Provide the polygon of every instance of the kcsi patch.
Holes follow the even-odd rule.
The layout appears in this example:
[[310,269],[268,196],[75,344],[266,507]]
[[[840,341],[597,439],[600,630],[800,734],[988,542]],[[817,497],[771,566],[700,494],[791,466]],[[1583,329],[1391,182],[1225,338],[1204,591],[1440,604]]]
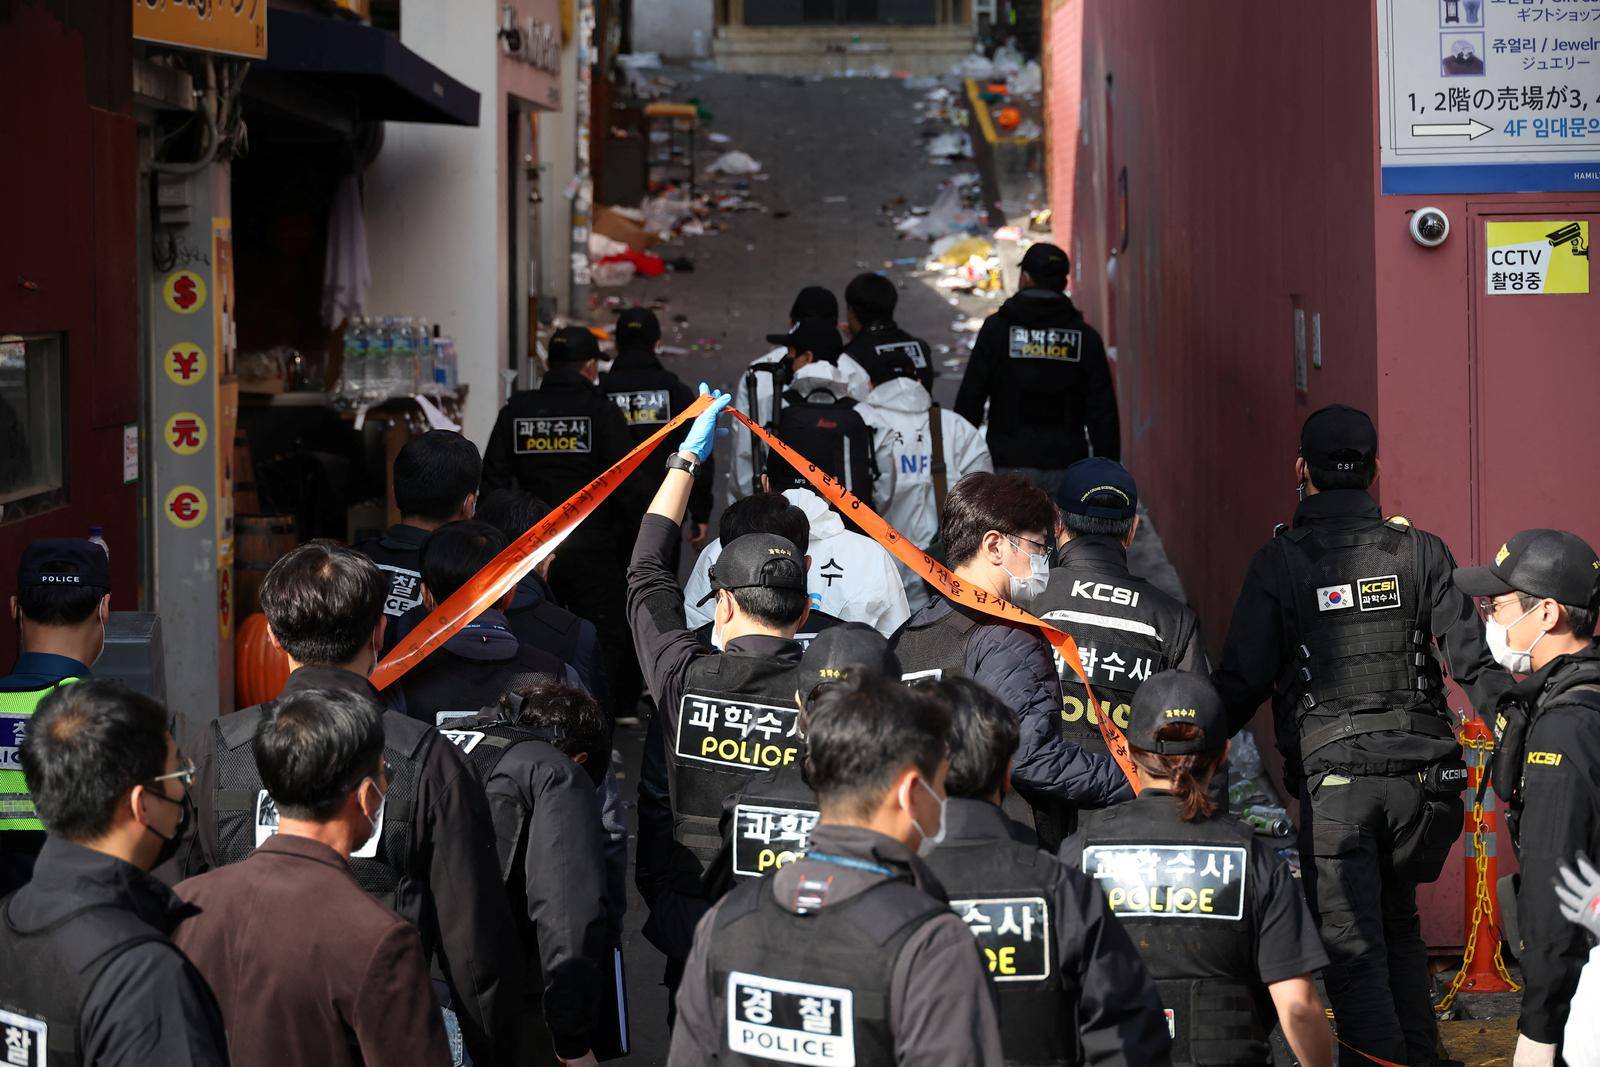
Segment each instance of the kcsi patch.
[[1401,595],[1397,575],[1386,575],[1360,579],[1356,584],[1359,606],[1362,612],[1390,609],[1401,607]]

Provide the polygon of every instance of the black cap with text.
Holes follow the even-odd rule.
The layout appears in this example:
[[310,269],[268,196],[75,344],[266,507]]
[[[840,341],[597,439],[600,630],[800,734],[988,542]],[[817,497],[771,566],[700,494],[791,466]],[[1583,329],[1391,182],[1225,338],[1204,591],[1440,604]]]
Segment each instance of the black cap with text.
[[558,329],[548,342],[547,357],[549,364],[564,363],[584,363],[591,359],[599,359],[602,355],[598,342],[592,333],[586,328],[574,326]]
[[[1207,675],[1181,670],[1166,670],[1151,676],[1135,691],[1126,738],[1132,748],[1165,755],[1186,755],[1220,751],[1227,743],[1229,736],[1226,712],[1221,698]],[[1156,736],[1161,728],[1172,724],[1187,724],[1199,727],[1200,737],[1189,741],[1161,740]]]
[[1377,455],[1378,439],[1374,424],[1365,411],[1342,404],[1331,404],[1309,415],[1302,426],[1300,453],[1308,466],[1320,471],[1353,470],[1370,465]]
[[1454,585],[1468,596],[1497,596],[1512,592],[1518,592],[1579,608],[1593,607],[1600,593],[1600,558],[1589,544],[1575,534],[1553,529],[1528,529],[1515,534],[1497,550],[1492,563],[1485,566],[1456,568],[1453,574]]
[[615,343],[618,348],[640,346],[653,346],[661,337],[660,323],[653,311],[648,308],[633,307],[619,312],[615,334]]
[[873,627],[859,622],[846,622],[821,630],[807,648],[800,662],[798,690],[803,696],[822,683],[847,681],[860,672],[872,672],[894,681],[899,680],[902,671],[900,663],[886,638]]
[[90,539],[37,539],[24,549],[19,566],[18,588],[41,586],[86,586],[108,591],[111,583],[108,557],[104,549]]
[[780,536],[764,533],[749,533],[737,538],[725,546],[708,571],[712,591],[700,600],[701,605],[711,599],[717,591],[751,588],[770,588],[806,592],[806,580],[803,557],[791,542]]

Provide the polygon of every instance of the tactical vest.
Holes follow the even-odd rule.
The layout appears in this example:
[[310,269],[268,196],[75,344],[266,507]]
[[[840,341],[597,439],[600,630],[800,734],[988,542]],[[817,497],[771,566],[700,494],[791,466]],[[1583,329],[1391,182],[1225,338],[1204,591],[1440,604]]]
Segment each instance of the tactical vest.
[[[561,758],[568,758],[552,747],[553,734],[547,730],[527,727],[508,722],[473,722],[459,729],[440,729],[440,736],[456,746],[469,770],[480,786],[486,786],[510,748],[524,742],[540,743]],[[508,882],[525,845],[525,832],[530,811],[520,805],[513,808],[491,804],[503,882]]]
[[893,1064],[896,1058],[890,1020],[891,978],[899,952],[918,927],[946,911],[945,905],[904,881],[888,879],[843,902],[800,915],[788,911],[774,899],[770,884],[760,880],[737,886],[720,904],[708,944],[706,977],[712,994],[712,1019],[720,1034],[718,1062],[725,1065],[785,1063],[806,1064]]
[[1442,675],[1431,642],[1431,605],[1421,593],[1414,536],[1409,528],[1376,521],[1360,530],[1342,531],[1303,526],[1285,531],[1276,539],[1288,568],[1299,647],[1292,667],[1282,712],[1292,730],[1279,730],[1280,738],[1298,736],[1297,757],[1302,766],[1329,744],[1373,732],[1396,731],[1453,740],[1453,733],[1441,713]]
[[29,722],[39,704],[59,687],[75,682],[77,678],[67,677],[50,686],[39,689],[0,692],[0,831],[22,830],[43,832],[46,828],[38,818],[20,763],[20,749]]
[[532,604],[506,612],[511,629],[523,644],[531,645],[551,654],[567,664],[572,664],[576,659],[582,619],[544,597]]
[[1226,816],[1188,824],[1179,818],[1175,799],[1151,797],[1149,802],[1136,802],[1082,814],[1082,872],[1099,883],[1110,907],[1138,947],[1166,1009],[1174,1064],[1270,1064],[1266,992],[1259,979],[1255,950],[1259,917],[1252,900],[1250,856],[1254,832],[1248,825]]
[[[361,887],[391,909],[416,924],[426,879],[418,876],[415,818],[420,769],[436,733],[417,728],[417,738],[407,747],[393,725],[399,713],[385,712],[385,758],[392,774],[377,833],[350,855],[350,870]],[[213,801],[216,823],[216,862],[220,867],[244,860],[252,850],[278,831],[278,808],[263,786],[253,753],[253,736],[263,711],[247,709],[220,717],[212,723],[215,763]]]
[[601,376],[600,387],[608,398],[619,410],[628,424],[631,438],[635,444],[641,443],[678,413],[673,409],[672,398],[674,387],[681,384],[675,375],[659,365],[620,366],[615,365]]
[[1063,982],[1055,946],[1059,917],[1053,912],[1060,869],[1037,849],[1009,839],[984,838],[947,840],[926,860],[950,896],[950,908],[964,920],[981,947],[998,995],[1003,1049],[1007,1063],[1076,1065],[1080,1060],[1077,1035],[1076,990]]
[[[1093,575],[1081,579],[1066,571],[1056,571],[1045,595],[1053,605],[1065,600],[1074,606],[1048,610],[1038,616],[1072,636],[1078,648],[1082,665],[1101,707],[1123,732],[1128,730],[1132,697],[1144,680],[1170,667],[1173,663],[1152,616],[1140,612],[1137,602],[1146,590]],[[1103,756],[1108,751],[1082,682],[1054,648],[1051,653],[1064,694],[1059,735]],[[1058,580],[1066,589],[1065,595],[1051,595]],[[1101,602],[1101,596],[1121,599]]]
[[406,713],[419,721],[442,727],[456,721],[476,717],[486,708],[494,707],[505,692],[523,685],[540,681],[562,681],[565,677],[565,666],[547,651],[519,642],[517,654],[508,660],[477,660],[455,655],[442,646],[406,675],[401,684],[405,697]]
[[795,702],[799,666],[759,656],[722,654],[697,657],[687,669],[677,712],[676,737],[666,738],[675,839],[707,863],[721,846],[718,825],[725,798],[759,772],[794,763],[802,757]]
[[900,631],[894,643],[894,650],[902,666],[902,680],[909,682],[926,678],[965,677],[967,647],[981,621],[953,607],[950,611],[932,623],[914,627],[909,625]]
[[811,832],[819,821],[819,809],[813,792],[805,783],[797,763],[778,768],[774,773],[757,777],[732,800],[728,825],[732,875],[735,883],[765,876],[790,863],[806,850]]
[[356,550],[369,558],[382,572],[388,586],[383,611],[392,619],[397,619],[422,603],[419,546],[393,540],[387,535],[364,542]]
[[8,897],[0,908],[0,958],[8,962],[0,970],[0,1008],[14,1017],[0,1022],[7,1062],[46,1067],[75,1067],[83,1062],[79,1024],[85,999],[106,967],[129,949],[147,942],[168,942],[162,934],[131,911],[101,903],[77,909],[38,931],[23,933],[11,925]]

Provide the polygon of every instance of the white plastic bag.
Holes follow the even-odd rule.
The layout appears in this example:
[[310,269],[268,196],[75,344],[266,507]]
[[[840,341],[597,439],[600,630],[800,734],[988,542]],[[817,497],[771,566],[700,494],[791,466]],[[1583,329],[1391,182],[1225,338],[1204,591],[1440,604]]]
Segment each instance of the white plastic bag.
[[760,172],[762,168],[760,163],[743,151],[733,150],[722,155],[707,168],[708,173],[718,173],[736,176],[750,175]]

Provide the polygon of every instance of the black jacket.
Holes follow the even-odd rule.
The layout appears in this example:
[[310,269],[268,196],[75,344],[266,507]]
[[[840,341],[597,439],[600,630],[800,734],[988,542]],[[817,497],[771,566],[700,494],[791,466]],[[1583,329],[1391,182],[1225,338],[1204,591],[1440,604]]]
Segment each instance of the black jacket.
[[1562,917],[1552,885],[1562,862],[1572,864],[1574,855],[1600,856],[1600,691],[1575,691],[1575,687],[1600,685],[1600,650],[1592,645],[1584,651],[1561,656],[1513,687],[1508,698],[1532,710],[1513,829],[1522,870],[1516,908],[1522,944],[1517,954],[1525,980],[1518,1031],[1535,1040],[1552,1044],[1562,1041],[1570,1004],[1593,940],[1582,927]]
[[1064,293],[1031,288],[1014,295],[986,320],[979,333],[956,399],[955,411],[977,426],[983,425],[985,401],[989,405],[987,440],[995,466],[1062,469],[1091,454],[1120,459],[1120,425],[1113,384],[1103,341]]
[[[134,914],[156,937],[125,949],[108,963],[84,998],[77,1024],[85,1067],[158,1064],[180,1067],[224,1067],[229,1061],[224,1021],[210,987],[181,951],[166,939],[189,910],[166,885],[121,859],[51,836],[40,851],[31,882],[5,901],[4,921],[21,934],[39,931],[86,907],[107,907]],[[7,960],[5,967],[17,967],[18,960]]]
[[[1077,1031],[1084,1062],[1100,1065],[1169,1063],[1170,1048],[1160,1000],[1135,946],[1108,908],[1102,891],[1094,880],[1048,855],[1040,855],[1039,875],[1056,874],[1051,910],[1056,961],[1063,988],[1061,1012],[1077,1016]],[[951,797],[946,808],[946,841],[925,861],[955,901],[963,896],[963,856],[971,854],[974,842],[1010,840],[1032,845],[1031,832],[988,801]],[[1004,1017],[1004,992],[1002,988],[1002,1024],[1012,1022]]]
[[400,522],[392,526],[382,535],[355,546],[356,550],[369,558],[382,570],[389,587],[383,611],[391,618],[385,637],[385,652],[393,648],[397,638],[394,632],[397,619],[422,603],[420,568],[420,550],[432,531]]
[[1117,539],[1107,536],[1088,535],[1075,537],[1060,550],[1045,592],[1029,609],[1038,617],[1051,610],[1083,607],[1083,603],[1074,603],[1074,586],[1078,583],[1111,583],[1139,593],[1138,616],[1149,620],[1161,636],[1173,669],[1205,673],[1208,666],[1198,618],[1194,610],[1129,569],[1127,551]]
[[[517,945],[515,922],[502,887],[487,798],[452,746],[437,738],[427,748],[418,776],[418,793],[412,823],[418,836],[413,853],[418,867],[411,875],[425,887],[419,913],[402,916],[418,927],[425,953],[450,986],[452,1005],[459,1014],[468,1048],[480,1063],[508,1062],[520,1049],[519,1015],[524,983],[523,959]],[[212,729],[202,728],[188,748],[198,773],[191,791],[197,810],[179,850],[183,878],[216,868],[216,814],[213,807],[216,756]],[[305,666],[291,674],[282,693],[308,689],[353,689],[384,699],[365,678],[337,668]],[[433,729],[392,708],[384,713],[384,729],[396,748],[408,748],[420,732]],[[231,714],[260,718],[264,706],[255,706]]]
[[606,901],[606,842],[601,825],[600,800],[593,782],[576,762],[543,741],[524,740],[507,747],[484,783],[495,825],[498,851],[525,948],[530,951],[529,993],[541,973],[543,977],[543,1015],[559,1055],[572,1059],[589,1050],[605,987],[600,968],[608,965]]
[[502,611],[488,609],[403,675],[398,683],[408,715],[428,725],[449,725],[439,714],[470,719],[483,709],[494,706],[502,693],[534,681],[577,681],[576,672],[554,656],[538,648],[520,642]]
[[[1286,706],[1299,644],[1293,588],[1281,548],[1269,542],[1256,552],[1249,565],[1213,680],[1224,701],[1234,732],[1246,725],[1265,698],[1272,696],[1281,731],[1292,710]],[[1474,706],[1488,718],[1512,679],[1495,664],[1484,639],[1483,626],[1470,599],[1458,591],[1451,580],[1456,561],[1440,538],[1414,527],[1418,584],[1431,608],[1430,629],[1452,677],[1465,689]],[[1417,768],[1420,754],[1407,734],[1387,730],[1333,743],[1320,751],[1319,759],[1358,773],[1389,774]],[[1292,525],[1347,530],[1385,521],[1377,502],[1364,490],[1331,490],[1310,495],[1298,505]]]
[[862,330],[853,337],[843,350],[860,364],[876,384],[888,378],[885,368],[891,356],[901,353],[908,357],[917,369],[917,379],[931,392],[936,372],[933,363],[931,350],[927,342],[908,333],[891,320],[879,323],[864,324]]
[[981,619],[966,646],[966,661],[961,667],[965,674],[995,693],[1018,717],[1021,738],[1012,769],[1012,781],[1024,798],[1035,804],[1062,801],[1092,809],[1132,797],[1131,787],[1118,765],[1107,757],[1094,755],[1061,738],[1057,724],[1063,701],[1051,649],[1036,628],[995,619],[942,597],[916,613],[895,633],[894,644],[909,627],[926,625],[955,610]]
[[[651,348],[633,345],[620,348],[610,370],[601,374],[599,386],[627,420],[632,445],[640,444],[695,401],[696,392],[663,366]],[[626,482],[628,497],[638,511],[631,519],[636,526],[661,478],[667,457],[676,449],[677,439],[663,439]],[[688,506],[688,515],[694,522],[704,524],[710,521],[715,459],[712,455],[697,470]]]
[[[554,509],[626,455],[633,448],[626,421],[611,400],[570,365],[552,366],[537,389],[515,393],[501,410],[484,451],[482,491],[514,486],[533,493]],[[644,511],[631,500],[631,492],[626,485],[612,494],[568,539],[563,550],[608,553],[614,549],[619,535],[627,530],[628,517]]]

